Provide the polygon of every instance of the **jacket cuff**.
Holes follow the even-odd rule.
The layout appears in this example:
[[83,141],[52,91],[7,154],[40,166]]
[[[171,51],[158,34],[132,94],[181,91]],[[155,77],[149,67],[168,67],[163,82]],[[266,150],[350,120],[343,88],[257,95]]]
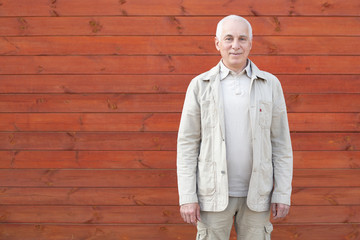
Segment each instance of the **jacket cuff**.
[[289,195],[273,194],[271,199],[271,203],[278,203],[285,204],[290,206],[291,204],[290,196]]
[[180,195],[179,200],[179,204],[182,205],[190,203],[198,203],[198,198],[196,194],[195,195],[191,194],[192,195]]

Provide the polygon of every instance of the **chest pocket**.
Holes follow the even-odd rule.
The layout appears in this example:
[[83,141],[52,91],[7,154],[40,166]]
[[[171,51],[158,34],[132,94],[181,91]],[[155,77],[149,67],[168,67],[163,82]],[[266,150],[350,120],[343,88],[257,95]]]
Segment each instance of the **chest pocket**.
[[272,113],[272,103],[268,101],[259,101],[259,110],[258,108],[259,114],[259,123],[262,128],[270,128],[272,117],[271,119]]

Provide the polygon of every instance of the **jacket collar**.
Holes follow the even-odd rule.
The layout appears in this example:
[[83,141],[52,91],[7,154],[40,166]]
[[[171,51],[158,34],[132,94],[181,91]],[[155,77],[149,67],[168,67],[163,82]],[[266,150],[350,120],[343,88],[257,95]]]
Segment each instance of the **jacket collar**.
[[[258,80],[263,80],[268,81],[266,76],[264,72],[259,69],[249,58],[248,60],[250,61],[251,73],[252,71],[251,79]],[[207,72],[203,74],[202,79],[204,81],[215,81],[215,79],[220,72],[220,66],[221,60],[217,65]]]

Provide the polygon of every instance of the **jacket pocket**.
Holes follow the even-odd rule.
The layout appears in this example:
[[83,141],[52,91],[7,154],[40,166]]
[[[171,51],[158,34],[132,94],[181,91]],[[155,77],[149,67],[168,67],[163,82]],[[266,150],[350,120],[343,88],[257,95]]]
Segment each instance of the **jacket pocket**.
[[265,226],[265,240],[271,240],[271,233],[273,230],[273,226],[270,222],[269,224]]
[[262,128],[270,128],[271,124],[272,105],[272,103],[268,101],[259,101],[259,123]]
[[197,184],[197,191],[198,195],[202,196],[206,196],[213,195],[215,192],[215,167],[213,162],[199,161],[198,163]]

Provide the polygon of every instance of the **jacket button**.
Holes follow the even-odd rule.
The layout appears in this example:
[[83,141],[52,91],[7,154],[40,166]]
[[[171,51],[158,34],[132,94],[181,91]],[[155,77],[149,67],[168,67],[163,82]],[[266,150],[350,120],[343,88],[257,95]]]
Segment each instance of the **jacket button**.
[[226,174],[226,172],[225,171],[221,171],[222,174]]

